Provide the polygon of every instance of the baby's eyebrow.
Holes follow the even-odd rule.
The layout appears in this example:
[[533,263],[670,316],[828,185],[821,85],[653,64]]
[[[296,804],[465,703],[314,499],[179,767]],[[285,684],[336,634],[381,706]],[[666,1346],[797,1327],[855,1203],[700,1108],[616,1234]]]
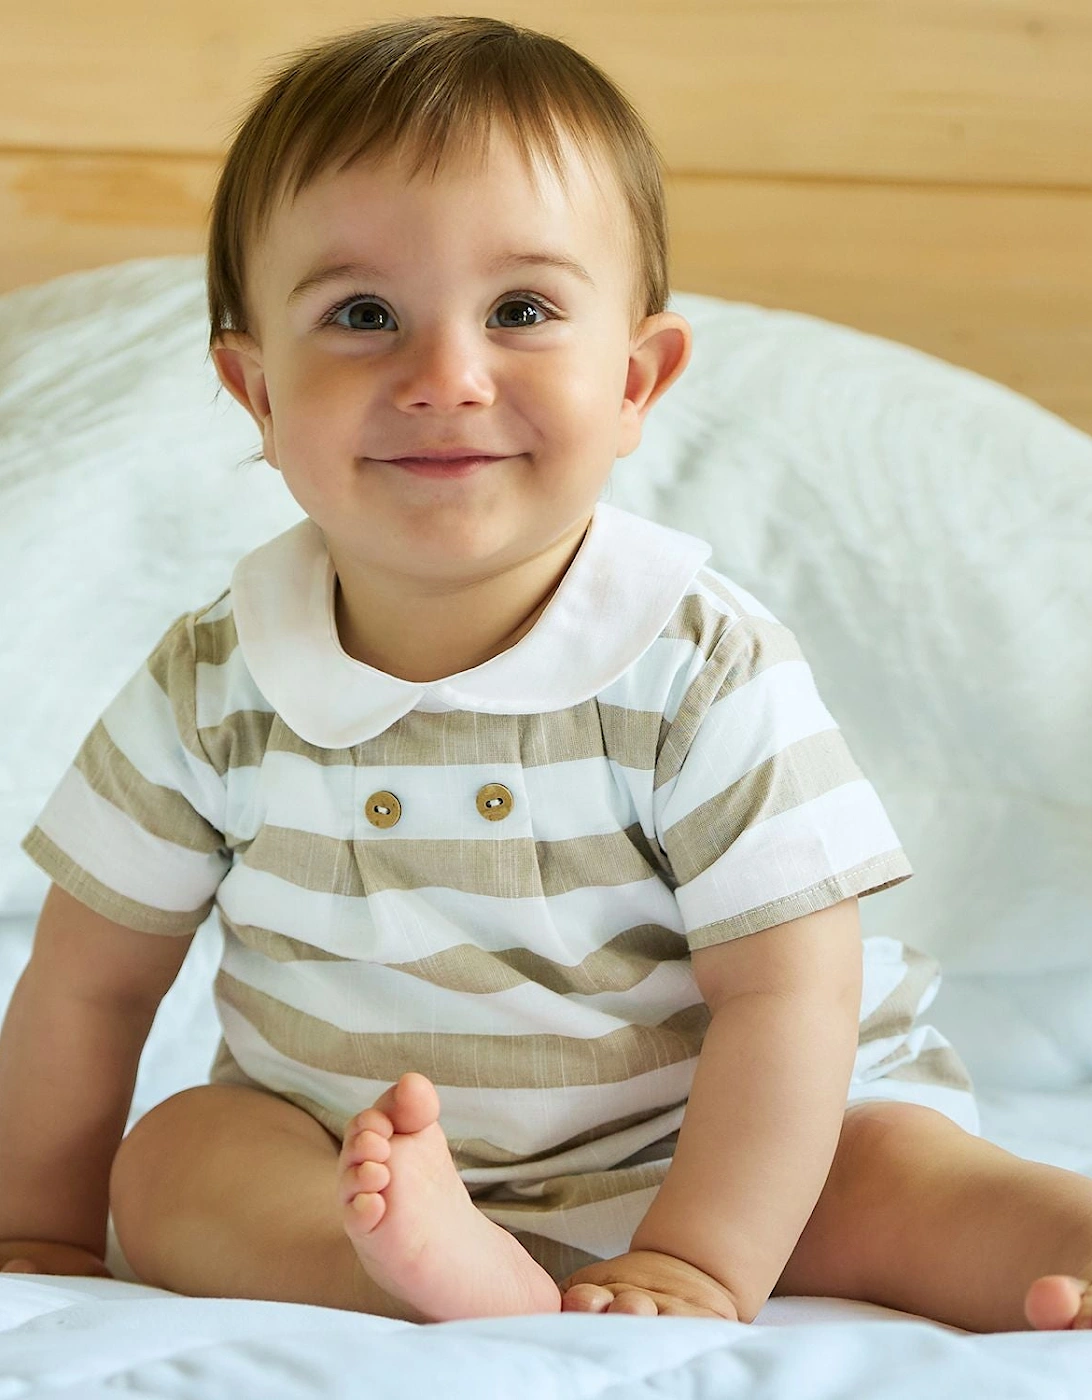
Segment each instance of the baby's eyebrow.
[[[585,282],[594,289],[595,284],[590,274],[582,264],[567,255],[546,250],[535,250],[524,252],[510,252],[501,255],[490,264],[486,271],[493,274],[516,267],[549,266],[566,272]],[[384,280],[388,275],[374,265],[357,262],[318,267],[302,279],[290,292],[286,302],[290,305],[309,292],[328,282],[347,277],[353,277],[376,282]]]

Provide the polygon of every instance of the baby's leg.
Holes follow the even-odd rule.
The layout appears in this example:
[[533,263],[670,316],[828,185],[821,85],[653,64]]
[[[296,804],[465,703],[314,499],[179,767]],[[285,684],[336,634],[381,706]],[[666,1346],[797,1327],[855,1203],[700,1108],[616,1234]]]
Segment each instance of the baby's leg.
[[1058,1168],[1027,1161],[965,1131],[937,1112],[912,1104],[870,1102],[848,1110],[836,1156],[821,1197],[773,1293],[858,1298],[977,1332],[1089,1327],[1092,1318],[1092,1180]]
[[240,1086],[210,1085],[177,1094],[142,1118],[119,1148],[111,1183],[111,1204],[120,1245],[138,1277],[150,1284],[193,1295],[236,1296],[312,1303],[416,1321],[559,1310],[560,1300],[555,1284],[511,1236],[477,1212],[456,1173],[437,1119],[438,1101],[432,1085],[420,1075],[408,1075],[351,1123],[342,1147],[308,1114],[276,1096]]

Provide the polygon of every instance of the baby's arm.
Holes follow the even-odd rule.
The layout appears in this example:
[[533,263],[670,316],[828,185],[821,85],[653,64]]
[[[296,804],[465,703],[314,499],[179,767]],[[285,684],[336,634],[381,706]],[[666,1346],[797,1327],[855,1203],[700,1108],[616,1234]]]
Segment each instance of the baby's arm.
[[[674,1292],[721,1314],[750,1322],[768,1298],[807,1223],[830,1170],[841,1129],[858,1037],[862,970],[861,940],[856,897],[822,911],[693,954],[693,968],[698,985],[713,1014],[704,1040],[674,1158],[659,1192],[633,1237],[630,1254],[580,1270],[567,1283],[602,1285],[617,1295],[617,1283],[670,1298]],[[698,1291],[680,1292],[672,1282],[676,1259],[716,1281],[707,1299]],[[715,1284],[727,1291],[732,1307],[720,1308]],[[663,1282],[657,1285],[658,1258],[663,1258]]]
[[53,884],[43,906],[30,961],[15,990],[0,1036],[0,1264],[26,1261],[42,1272],[77,1273],[106,1272],[100,1263],[105,1254],[110,1170],[130,1107],[139,1058],[160,1001],[176,976],[192,938],[146,934],[111,922]]

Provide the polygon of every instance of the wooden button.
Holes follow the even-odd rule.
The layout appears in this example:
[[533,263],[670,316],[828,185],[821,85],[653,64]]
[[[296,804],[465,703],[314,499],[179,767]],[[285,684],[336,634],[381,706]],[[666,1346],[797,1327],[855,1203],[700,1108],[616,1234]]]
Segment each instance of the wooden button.
[[511,813],[513,806],[513,798],[510,790],[500,784],[487,784],[477,792],[476,803],[479,813],[488,820],[495,821],[504,819]]
[[365,814],[370,823],[379,828],[393,827],[401,819],[401,804],[395,795],[387,791],[378,791],[369,797],[365,805]]

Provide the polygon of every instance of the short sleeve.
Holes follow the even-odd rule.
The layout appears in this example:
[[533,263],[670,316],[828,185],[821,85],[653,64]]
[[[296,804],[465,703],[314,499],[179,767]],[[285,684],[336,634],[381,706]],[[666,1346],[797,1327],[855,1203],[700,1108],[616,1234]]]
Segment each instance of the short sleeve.
[[690,685],[660,747],[655,778],[656,833],[676,881],[675,893],[691,950],[713,945],[821,910],[854,895],[862,896],[900,883],[913,873],[880,799],[851,756],[840,729],[819,696],[811,670],[790,630],[771,617],[743,616],[728,625]]
[[202,747],[197,722],[194,616],[191,612],[176,620],[96,723],[20,846],[54,882],[92,909],[117,923],[151,933],[181,935],[193,933],[210,913],[216,889],[232,864],[223,835],[225,784]]

